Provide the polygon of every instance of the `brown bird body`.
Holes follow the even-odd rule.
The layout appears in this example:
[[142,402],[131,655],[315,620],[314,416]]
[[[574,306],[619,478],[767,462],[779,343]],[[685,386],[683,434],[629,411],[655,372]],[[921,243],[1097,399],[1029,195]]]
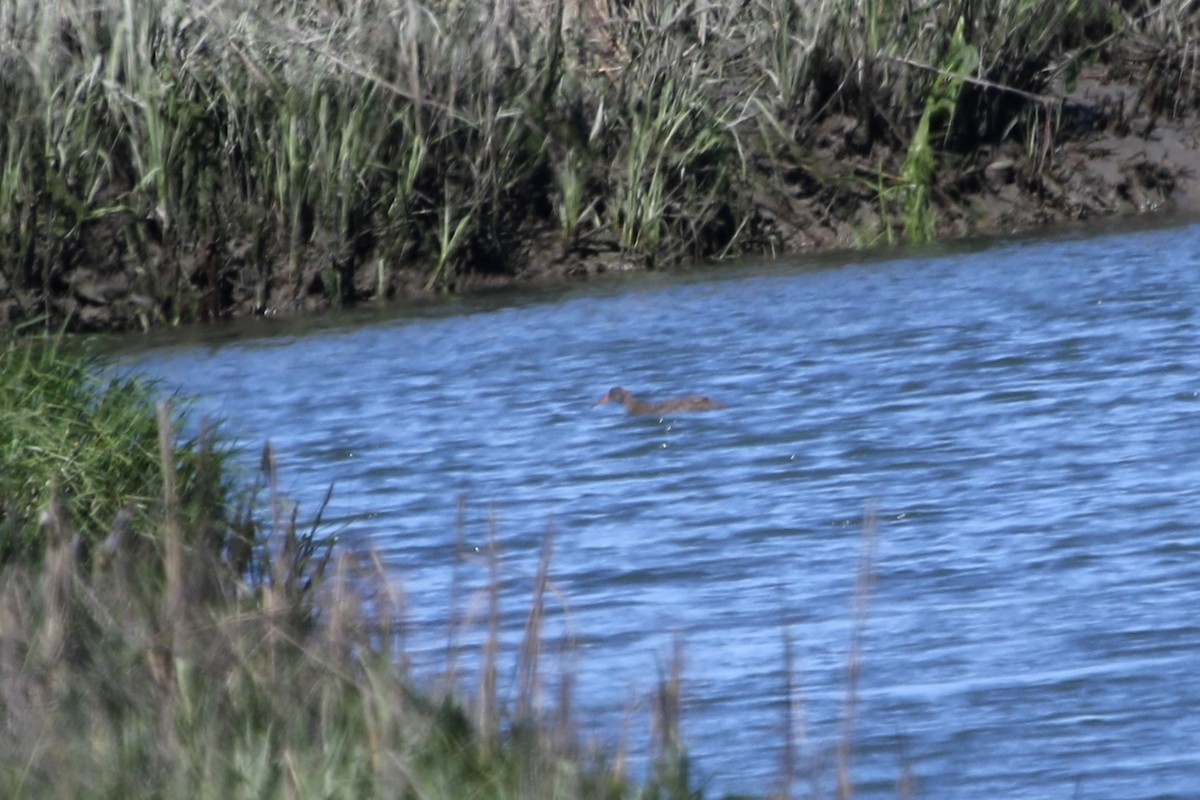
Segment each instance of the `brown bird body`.
[[689,396],[658,402],[641,401],[622,387],[615,387],[593,404],[593,407],[609,402],[621,402],[630,415],[640,415],[663,414],[712,410],[724,408],[722,404],[703,396]]

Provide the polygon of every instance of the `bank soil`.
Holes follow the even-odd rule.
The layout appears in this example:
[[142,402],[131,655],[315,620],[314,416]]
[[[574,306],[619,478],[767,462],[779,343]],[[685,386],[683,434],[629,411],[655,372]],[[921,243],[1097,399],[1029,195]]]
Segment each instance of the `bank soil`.
[[[282,248],[212,233],[195,242],[176,242],[148,220],[132,225],[118,214],[86,223],[70,240],[43,244],[55,250],[44,273],[22,282],[0,271],[0,323],[87,332],[145,329],[183,322],[304,313],[380,299],[410,299],[428,295],[428,264],[382,265],[365,244],[362,253],[314,242],[299,263],[282,268]],[[930,194],[938,238],[1017,232],[1106,216],[1200,210],[1200,126],[1191,112],[1168,117],[1146,108],[1134,80],[1113,81],[1104,69],[1094,68],[1081,75],[1072,93],[1055,104],[1056,121],[1037,144],[1004,142],[952,157],[942,154]],[[755,211],[742,253],[794,254],[881,245],[900,240],[904,225],[896,205],[881,201],[880,186],[895,180],[906,153],[868,138],[850,117],[833,115],[821,123],[812,147],[785,164],[764,154],[749,159],[756,171]],[[615,237],[598,229],[566,243],[550,220],[513,232],[516,270],[460,269],[440,290],[468,292],[494,287],[591,279],[608,273],[644,270],[655,266],[624,252]]]

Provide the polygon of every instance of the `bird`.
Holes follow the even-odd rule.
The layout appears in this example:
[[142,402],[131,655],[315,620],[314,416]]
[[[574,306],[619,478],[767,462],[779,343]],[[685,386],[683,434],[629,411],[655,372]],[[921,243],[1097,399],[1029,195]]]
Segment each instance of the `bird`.
[[724,405],[705,396],[688,396],[657,402],[642,401],[622,387],[617,386],[612,388],[602,397],[593,404],[593,408],[608,402],[621,402],[630,415],[644,415],[713,410],[724,408]]

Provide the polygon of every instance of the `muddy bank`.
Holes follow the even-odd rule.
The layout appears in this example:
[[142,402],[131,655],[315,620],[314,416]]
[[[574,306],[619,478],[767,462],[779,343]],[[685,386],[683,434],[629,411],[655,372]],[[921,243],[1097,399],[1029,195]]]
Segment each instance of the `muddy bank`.
[[[193,250],[182,252],[168,240],[155,237],[153,221],[141,221],[146,235],[141,241],[129,237],[130,221],[118,215],[90,223],[57,253],[51,270],[22,289],[0,272],[0,320],[7,326],[27,325],[84,332],[146,329],[183,322],[309,313],[378,299],[411,299],[441,291],[468,292],[487,287],[594,279],[609,273],[653,269],[646,259],[628,254],[613,235],[594,234],[566,243],[552,224],[521,230],[514,243],[522,252],[518,271],[502,273],[464,269],[443,289],[426,286],[427,265],[415,263],[387,269],[368,255],[356,258],[316,245],[287,281],[287,270],[263,265],[283,257],[266,244],[214,234]],[[1097,76],[1082,81],[1066,106],[1068,118],[1050,149],[1033,159],[1017,142],[982,147],[952,170],[941,170],[932,189],[939,238],[1031,230],[1042,226],[1100,217],[1150,214],[1173,209],[1200,209],[1200,127],[1192,116],[1164,122],[1144,112],[1126,120],[1119,110],[1136,95],[1136,87],[1110,83]],[[902,220],[885,217],[869,180],[904,156],[861,141],[862,133],[848,116],[824,120],[815,146],[800,164],[765,164],[766,154],[758,157],[764,183],[756,197],[755,232],[749,251],[776,254],[884,246],[902,230]]]
[[[877,53],[873,74],[854,84],[854,59],[830,57],[810,68],[808,88],[761,96],[763,67],[728,49],[698,26],[719,10],[647,24],[648,5],[588,2],[575,40],[560,35],[570,21],[531,16],[526,27],[479,18],[481,36],[517,37],[546,50],[540,63],[500,49],[467,59],[454,47],[425,81],[466,67],[481,69],[477,112],[421,98],[348,62],[351,51],[315,54],[311,67],[321,89],[308,92],[307,73],[280,90],[258,85],[261,71],[279,64],[267,59],[248,72],[244,18],[207,18],[174,31],[173,50],[147,39],[148,65],[181,51],[205,56],[179,62],[176,80],[142,89],[148,98],[178,91],[154,123],[175,136],[157,166],[134,148],[161,141],[106,118],[123,104],[150,117],[144,100],[108,93],[80,32],[55,34],[64,54],[87,68],[71,73],[105,125],[86,132],[117,137],[101,163],[86,147],[72,160],[50,159],[24,172],[0,214],[0,325],[88,332],[147,329],[188,322],[307,313],[373,301],[504,286],[599,278],[607,273],[669,268],[689,260],[883,246],[900,241],[1022,231],[1049,224],[1200,206],[1200,130],[1185,86],[1162,85],[1161,76],[1175,74],[1170,49],[1138,63],[1127,44],[1063,80],[1030,80],[1031,91],[972,77],[983,49],[967,42],[962,31],[930,45],[948,69]],[[397,128],[376,136],[329,138],[377,110],[383,97]],[[768,18],[738,29],[732,18],[718,21],[756,48],[772,36]],[[700,52],[708,60],[683,81],[662,83],[663,68]],[[209,36],[227,37],[237,57],[210,70]],[[289,30],[268,32],[298,60],[308,46]],[[1048,44],[1020,69],[1040,77],[1056,52]],[[238,93],[211,95],[236,70],[247,71]],[[938,29],[930,22],[910,21],[913,37]],[[269,128],[280,110],[292,114],[285,130]],[[1066,25],[1056,46],[1080,46]],[[1000,58],[988,74],[1015,77]],[[25,120],[30,143],[47,133]],[[991,32],[982,22],[973,35],[985,45]],[[297,131],[326,113],[304,141]],[[359,90],[340,110],[331,105]]]

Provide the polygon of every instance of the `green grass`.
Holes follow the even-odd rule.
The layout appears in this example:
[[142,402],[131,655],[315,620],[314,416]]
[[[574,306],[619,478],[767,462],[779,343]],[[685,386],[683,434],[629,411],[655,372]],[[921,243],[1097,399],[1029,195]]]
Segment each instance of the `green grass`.
[[[314,294],[342,303],[391,294],[409,273],[427,290],[451,291],[478,275],[521,272],[538,231],[557,231],[563,249],[601,244],[647,266],[773,248],[778,233],[762,221],[763,198],[804,190],[826,202],[831,215],[850,217],[862,198],[878,197],[890,225],[922,239],[934,229],[936,178],[984,143],[1053,139],[1053,110],[1039,101],[1086,63],[1138,49],[1165,65],[1148,87],[1144,101],[1163,113],[1177,111],[1192,64],[1185,45],[1195,22],[1141,2],[992,0],[918,4],[854,0],[755,0],[734,5],[697,0],[418,2],[387,0],[265,4],[58,0],[48,4],[7,3],[3,7],[0,83],[0,273],[22,301],[18,316],[69,316],[68,270],[81,263],[134,276],[119,301],[145,326],[219,316],[238,303],[261,311],[292,308]],[[833,169],[812,157],[826,120],[850,119],[867,149]]]
[[[53,497],[64,524],[79,535],[82,551],[89,555],[99,547],[118,518],[126,519],[137,539],[160,500],[162,475],[153,386],[129,377],[107,377],[95,359],[70,355],[61,339],[19,340],[7,337],[0,341],[0,561],[40,561],[45,543],[37,521]],[[203,524],[202,515],[227,516],[221,467],[225,456],[206,438],[188,443],[178,454],[180,513],[189,524]]]

